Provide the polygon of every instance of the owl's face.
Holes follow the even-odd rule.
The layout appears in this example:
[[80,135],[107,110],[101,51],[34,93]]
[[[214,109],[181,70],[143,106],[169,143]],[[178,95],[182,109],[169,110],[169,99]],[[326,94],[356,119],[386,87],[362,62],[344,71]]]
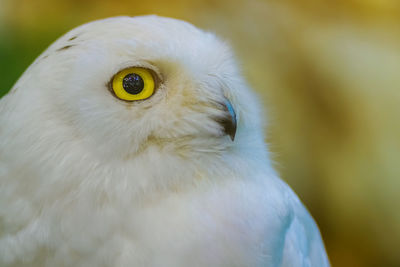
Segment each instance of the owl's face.
[[128,157],[152,145],[184,153],[188,150],[195,151],[221,152],[243,143],[249,138],[261,136],[259,115],[256,101],[241,77],[229,48],[212,34],[204,32],[187,23],[177,20],[152,16],[131,18],[124,17],[101,20],[78,27],[59,39],[35,61],[15,87],[22,88],[25,101],[19,101],[35,108],[37,113],[50,114],[52,120],[57,120],[57,125],[63,125],[65,135],[73,135],[100,155],[111,155],[115,157]]

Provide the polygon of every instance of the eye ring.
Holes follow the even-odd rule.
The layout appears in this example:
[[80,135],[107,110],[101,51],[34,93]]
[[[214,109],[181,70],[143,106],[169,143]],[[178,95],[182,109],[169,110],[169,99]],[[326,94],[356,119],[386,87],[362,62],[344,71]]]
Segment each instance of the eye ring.
[[113,77],[111,83],[111,87],[112,91],[115,95],[119,99],[131,102],[132,101],[143,100],[148,98],[154,94],[155,88],[155,80],[153,75],[150,70],[145,68],[139,67],[130,67],[119,72]]

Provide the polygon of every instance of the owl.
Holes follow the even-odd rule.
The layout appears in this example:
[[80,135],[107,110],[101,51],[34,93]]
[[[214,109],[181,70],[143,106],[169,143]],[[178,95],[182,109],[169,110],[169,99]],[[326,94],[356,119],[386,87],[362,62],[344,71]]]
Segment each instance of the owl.
[[243,79],[229,46],[212,34],[179,20],[155,16],[119,17],[95,21],[73,29],[55,42],[27,69],[8,94],[0,100],[0,266],[92,266],[205,267],[330,266],[317,225],[292,190],[280,179],[272,167],[267,147],[264,142],[262,113],[257,98]]

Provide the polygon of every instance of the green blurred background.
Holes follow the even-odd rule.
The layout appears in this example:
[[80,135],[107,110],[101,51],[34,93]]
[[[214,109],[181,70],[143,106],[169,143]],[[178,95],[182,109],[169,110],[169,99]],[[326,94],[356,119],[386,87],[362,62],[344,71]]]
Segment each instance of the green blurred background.
[[283,178],[294,188],[318,222],[333,266],[400,266],[400,11],[400,0],[271,0],[267,1],[249,0],[230,1],[226,0],[163,1],[109,0],[0,0],[0,95],[6,93],[32,61],[53,41],[68,30],[80,24],[96,19],[118,15],[158,14],[187,20],[198,26],[215,32],[231,43],[241,63],[244,74],[263,100],[269,119],[268,138],[276,166]]

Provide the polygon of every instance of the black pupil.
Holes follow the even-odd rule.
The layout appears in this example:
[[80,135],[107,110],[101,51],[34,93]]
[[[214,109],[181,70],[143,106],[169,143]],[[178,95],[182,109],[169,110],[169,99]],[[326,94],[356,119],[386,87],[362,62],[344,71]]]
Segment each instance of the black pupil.
[[138,74],[132,73],[127,75],[123,78],[123,86],[124,90],[130,94],[138,94],[143,91],[144,86],[144,82],[142,78]]

